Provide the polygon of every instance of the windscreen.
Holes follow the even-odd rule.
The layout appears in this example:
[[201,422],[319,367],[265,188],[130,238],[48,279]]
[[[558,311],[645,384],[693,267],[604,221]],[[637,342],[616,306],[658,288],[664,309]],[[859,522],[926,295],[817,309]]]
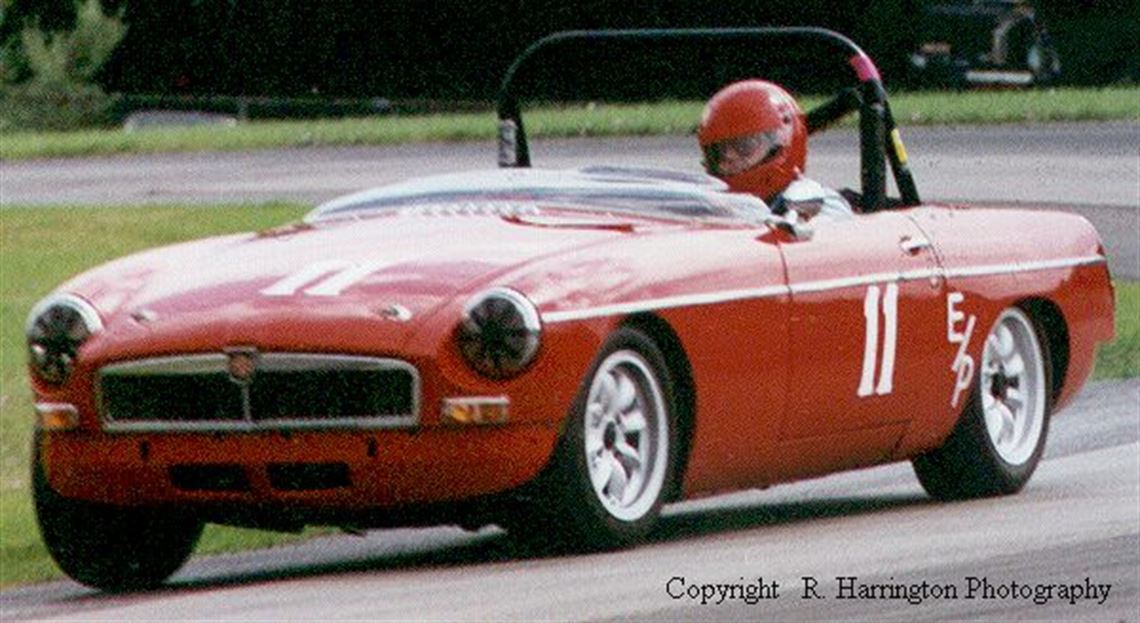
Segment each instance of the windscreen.
[[613,169],[560,172],[528,170],[496,170],[478,173],[428,178],[380,188],[329,202],[317,208],[306,217],[306,221],[360,217],[378,213],[423,214],[463,214],[516,215],[568,210],[631,214],[659,218],[702,219],[758,219],[768,213],[767,205],[755,197],[725,192],[719,181],[701,176],[698,183],[686,180],[656,178],[646,179],[644,171],[639,171],[639,176],[625,175]]

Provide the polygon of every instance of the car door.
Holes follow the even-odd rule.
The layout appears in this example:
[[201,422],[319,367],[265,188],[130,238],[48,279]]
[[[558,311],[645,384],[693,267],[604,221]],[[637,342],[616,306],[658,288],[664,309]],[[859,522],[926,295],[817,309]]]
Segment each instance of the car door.
[[788,408],[780,439],[804,454],[801,468],[814,472],[835,468],[837,462],[851,465],[873,462],[887,457],[902,435],[909,420],[934,404],[927,384],[942,362],[946,336],[942,275],[929,240],[905,212],[882,212],[843,219],[813,222],[814,235],[809,239],[799,239],[782,245],[791,297]]

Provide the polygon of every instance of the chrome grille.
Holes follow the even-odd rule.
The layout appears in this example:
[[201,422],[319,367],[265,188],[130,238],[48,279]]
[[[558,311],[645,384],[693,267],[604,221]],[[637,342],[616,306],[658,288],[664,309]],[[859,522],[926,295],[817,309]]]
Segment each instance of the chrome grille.
[[417,422],[419,407],[419,377],[414,367],[406,362],[392,359],[323,354],[261,353],[241,348],[237,353],[254,361],[252,375],[232,373],[232,354],[198,354],[147,359],[109,365],[101,369],[98,378],[98,405],[105,429],[114,431],[177,430],[242,430],[351,427],[388,428],[412,426]]

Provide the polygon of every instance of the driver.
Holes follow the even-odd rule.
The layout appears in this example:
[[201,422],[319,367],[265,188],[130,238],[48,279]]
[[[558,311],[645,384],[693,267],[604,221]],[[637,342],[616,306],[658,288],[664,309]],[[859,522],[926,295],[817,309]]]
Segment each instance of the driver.
[[761,80],[753,79],[733,83],[718,91],[705,106],[698,129],[698,140],[703,153],[703,165],[708,173],[726,182],[731,190],[753,194],[766,202],[774,213],[808,220],[820,214],[832,217],[848,217],[853,213],[847,201],[835,191],[803,176],[807,149],[807,129],[804,113],[791,95],[777,84]]

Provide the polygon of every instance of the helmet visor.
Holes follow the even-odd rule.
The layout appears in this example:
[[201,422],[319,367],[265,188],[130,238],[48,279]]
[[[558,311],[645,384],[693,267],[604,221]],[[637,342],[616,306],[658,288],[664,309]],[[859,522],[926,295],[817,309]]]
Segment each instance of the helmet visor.
[[725,177],[737,175],[775,157],[784,145],[779,136],[779,132],[769,131],[726,139],[709,145],[704,148],[704,165],[710,174]]

